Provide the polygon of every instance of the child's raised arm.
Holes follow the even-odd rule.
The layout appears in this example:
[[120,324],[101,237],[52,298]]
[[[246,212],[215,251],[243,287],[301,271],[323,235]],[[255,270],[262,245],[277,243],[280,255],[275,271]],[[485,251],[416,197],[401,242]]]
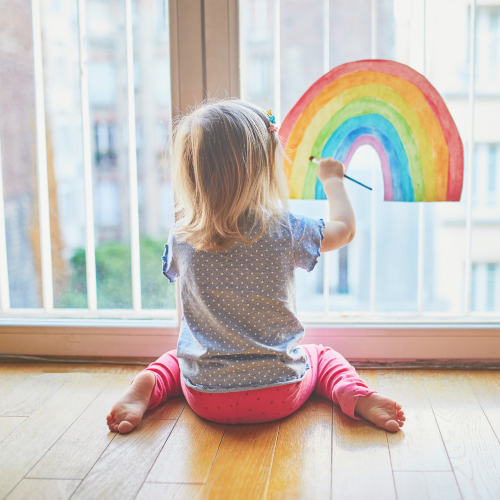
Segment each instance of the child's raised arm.
[[323,252],[331,251],[345,246],[353,240],[356,228],[354,212],[343,182],[344,172],[344,168],[343,164],[331,158],[326,158],[319,161],[318,173],[318,177],[321,181],[330,206],[330,222],[325,222],[324,237],[320,251]]

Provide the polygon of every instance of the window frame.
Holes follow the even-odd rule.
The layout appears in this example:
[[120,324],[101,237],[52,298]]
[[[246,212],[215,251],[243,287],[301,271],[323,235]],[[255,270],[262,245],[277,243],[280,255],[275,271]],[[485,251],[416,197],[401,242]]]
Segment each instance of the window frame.
[[[97,310],[92,201],[91,132],[89,119],[85,35],[85,0],[78,0],[82,107],[87,228],[87,273],[89,310],[62,310],[53,308],[52,273],[50,245],[47,158],[45,144],[43,77],[39,0],[31,0],[36,100],[38,187],[40,195],[40,222],[44,309],[19,310],[10,308],[8,279],[0,279],[0,350],[11,354],[78,357],[85,356],[153,357],[176,346],[181,316],[178,288],[176,310],[141,310],[138,233],[138,216],[131,217],[131,233],[137,244],[132,248],[133,310]],[[472,205],[472,169],[468,173],[467,247],[468,263],[466,267],[465,282],[468,292],[463,316],[422,312],[423,278],[423,240],[425,232],[423,204],[419,208],[418,313],[376,313],[375,308],[375,255],[376,231],[372,231],[372,253],[371,310],[366,313],[334,313],[327,310],[326,294],[324,313],[298,313],[306,329],[305,342],[317,342],[336,347],[349,359],[450,359],[500,361],[500,325],[498,314],[470,313]],[[232,96],[240,96],[239,61],[240,57],[238,0],[208,3],[201,0],[170,0],[166,15],[170,31],[172,107],[174,116],[194,103],[193,99],[200,101],[208,94],[215,95],[222,79]],[[132,35],[132,0],[124,0],[126,8],[128,105],[130,110],[135,109]],[[475,88],[474,53],[476,1],[472,1],[470,21],[470,60],[469,103],[471,118],[469,144],[474,143],[474,106]],[[0,275],[7,276],[7,264],[2,179],[0,174]],[[134,113],[129,113],[129,158],[132,176],[136,166]],[[376,58],[377,0],[372,0],[372,57]],[[274,0],[275,12],[274,39],[278,49],[274,52],[279,60],[279,22],[280,0]],[[131,183],[131,213],[138,214],[137,183]],[[275,92],[279,97],[280,85],[279,64],[275,63]],[[324,43],[324,69],[328,71],[328,44]],[[329,0],[323,0],[324,16],[328,20]],[[330,256],[326,252],[324,272],[328,272]],[[194,27],[199,27],[200,39],[193,38]],[[328,278],[325,273],[324,294],[328,293]],[[372,222],[376,230],[376,212],[372,209]],[[469,165],[472,161],[473,148],[469,148]],[[328,21],[323,28],[328,33]],[[225,20],[221,30],[220,19]],[[279,116],[279,107],[273,111]]]

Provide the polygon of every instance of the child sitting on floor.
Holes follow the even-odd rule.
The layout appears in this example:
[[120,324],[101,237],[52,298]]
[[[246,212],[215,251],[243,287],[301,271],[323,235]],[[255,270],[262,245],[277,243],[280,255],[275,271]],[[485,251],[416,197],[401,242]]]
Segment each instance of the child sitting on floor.
[[127,433],[137,426],[145,412],[171,397],[183,394],[195,413],[211,421],[230,424],[267,422],[285,417],[296,411],[313,392],[333,401],[350,417],[359,420],[358,415],[389,431],[398,431],[405,419],[400,405],[368,388],[352,366],[332,348],[309,344],[299,345],[306,332],[296,316],[295,266],[312,271],[321,252],[331,251],[347,245],[356,233],[354,213],[343,184],[344,166],[331,158],[320,161],[318,172],[330,205],[331,223],[288,213],[288,189],[282,166],[283,152],[272,116],[249,103],[236,100],[206,104],[180,119],[174,132],[173,183],[179,220],[172,231],[163,257],[163,273],[171,281],[179,277],[183,313],[177,350],[166,353],[136,377],[127,391],[115,404],[107,418],[109,430]]

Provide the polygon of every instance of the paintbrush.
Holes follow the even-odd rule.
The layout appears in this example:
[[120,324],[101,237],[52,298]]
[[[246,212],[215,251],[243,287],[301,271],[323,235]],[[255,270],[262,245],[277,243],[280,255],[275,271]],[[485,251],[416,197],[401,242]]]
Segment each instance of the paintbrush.
[[[372,188],[360,182],[345,174],[344,173],[344,177],[355,183],[356,183],[364,187],[369,190],[372,190]],[[309,160],[317,164],[319,164],[319,160],[313,156],[311,156],[310,155]]]

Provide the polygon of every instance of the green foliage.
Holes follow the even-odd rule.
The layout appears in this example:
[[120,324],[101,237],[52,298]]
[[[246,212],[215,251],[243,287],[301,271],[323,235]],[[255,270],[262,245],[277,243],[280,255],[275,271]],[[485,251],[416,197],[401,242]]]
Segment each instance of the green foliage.
[[[130,245],[118,242],[107,242],[96,247],[95,255],[96,261],[97,296],[98,308],[115,309],[132,308],[132,290]],[[169,283],[162,273],[162,263],[161,258],[164,248],[164,243],[144,236],[140,241],[141,288],[143,309],[170,309],[175,308],[175,286]],[[86,286],[86,260],[85,249],[79,248],[70,259],[71,271],[70,287],[58,301],[57,307],[78,308],[87,307]]]
[[141,252],[141,284],[143,308],[148,309],[175,309],[175,285],[168,280],[162,273],[162,262],[161,258],[163,254],[165,241],[160,241],[145,237],[140,239]]

